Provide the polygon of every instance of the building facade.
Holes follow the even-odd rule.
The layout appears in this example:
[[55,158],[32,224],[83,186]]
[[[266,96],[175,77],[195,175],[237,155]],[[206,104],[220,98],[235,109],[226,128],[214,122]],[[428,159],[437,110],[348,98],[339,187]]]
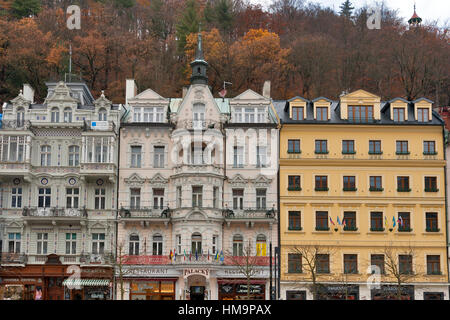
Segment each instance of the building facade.
[[[48,94],[43,104],[34,103],[34,90],[28,85],[24,85],[24,89],[12,102],[3,104],[3,118],[0,131],[0,208],[1,237],[0,299],[43,299],[47,300],[80,299],[110,299],[113,273],[112,249],[115,242],[114,234],[117,202],[116,194],[118,143],[118,132],[122,107],[113,104],[102,95],[95,101],[86,84],[80,82],[60,83],[47,83]],[[72,278],[80,279],[73,283]]]
[[423,98],[411,102],[400,98],[384,102],[377,96],[362,90],[340,96],[339,102],[322,97],[310,101],[301,97],[274,102],[282,125],[280,133],[280,177],[281,299],[415,299],[449,299],[446,212],[445,155],[442,120],[432,108],[432,101]]
[[[266,83],[263,96],[249,90],[234,98],[214,98],[207,84],[207,62],[203,59],[200,34],[196,56],[192,64],[191,85],[183,91],[183,98],[164,98],[149,88],[138,94],[133,80],[127,80],[127,117],[121,125],[120,140],[118,256],[119,264],[116,268],[117,298],[134,300],[169,299],[207,300],[216,299],[241,299],[249,293],[253,299],[269,299],[269,246],[277,246],[277,180],[278,158],[278,121],[270,97],[270,84]],[[243,271],[248,265],[250,272]]]

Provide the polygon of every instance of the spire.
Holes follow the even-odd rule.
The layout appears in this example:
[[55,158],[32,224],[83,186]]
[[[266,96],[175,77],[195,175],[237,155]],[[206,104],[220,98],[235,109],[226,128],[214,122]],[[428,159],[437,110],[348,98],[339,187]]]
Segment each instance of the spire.
[[208,84],[208,78],[206,73],[208,64],[204,59],[202,45],[201,24],[199,24],[198,41],[195,57],[195,60],[190,63],[192,70],[192,74],[190,79],[192,84]]
[[417,14],[416,11],[416,5],[414,1],[414,12],[412,16],[408,21],[408,24],[411,26],[416,26],[420,25],[420,24],[422,20]]

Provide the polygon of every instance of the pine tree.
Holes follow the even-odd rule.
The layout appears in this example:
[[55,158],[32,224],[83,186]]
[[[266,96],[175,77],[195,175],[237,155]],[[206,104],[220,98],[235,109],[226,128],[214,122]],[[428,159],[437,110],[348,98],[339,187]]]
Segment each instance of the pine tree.
[[351,4],[350,0],[347,0],[341,4],[340,9],[341,9],[340,14],[342,16],[344,16],[349,19],[352,17],[352,13],[354,9],[354,7],[352,7],[352,2]]
[[16,18],[20,18],[27,17],[35,15],[40,12],[41,8],[41,5],[39,0],[14,0],[11,7],[12,13]]
[[198,32],[201,20],[197,13],[199,9],[199,7],[196,0],[188,0],[186,3],[186,7],[179,22],[176,27],[176,34],[178,42],[177,45],[180,54],[183,54],[186,43],[186,36],[190,34],[190,33],[194,33]]

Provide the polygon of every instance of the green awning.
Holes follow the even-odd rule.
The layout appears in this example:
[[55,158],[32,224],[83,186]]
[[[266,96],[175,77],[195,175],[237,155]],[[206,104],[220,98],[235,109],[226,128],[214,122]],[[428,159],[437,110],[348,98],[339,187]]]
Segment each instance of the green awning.
[[110,284],[110,280],[108,279],[74,279],[68,278],[63,281],[63,286],[109,286]]

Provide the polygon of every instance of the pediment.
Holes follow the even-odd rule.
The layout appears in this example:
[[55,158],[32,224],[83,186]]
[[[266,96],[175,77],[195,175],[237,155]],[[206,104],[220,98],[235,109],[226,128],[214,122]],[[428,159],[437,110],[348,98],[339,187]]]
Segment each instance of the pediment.
[[229,179],[229,183],[234,185],[247,184],[248,182],[248,180],[243,177],[239,174],[237,174],[231,179]]
[[247,90],[240,94],[234,98],[229,101],[232,102],[236,100],[262,100],[267,101],[271,100],[261,95],[250,89],[247,89]]
[[16,221],[11,221],[8,223],[7,221],[6,226],[8,228],[21,228],[24,226]]
[[253,181],[254,184],[265,185],[267,185],[271,183],[272,179],[270,179],[265,176],[260,174],[260,175],[257,176]]
[[141,177],[136,173],[134,173],[129,177],[124,179],[124,181],[128,184],[143,184],[145,181],[145,179]]
[[101,106],[110,105],[112,104],[112,101],[108,100],[105,96],[103,90],[102,93],[100,97],[94,101],[94,103],[97,107],[97,105]]
[[168,183],[168,179],[164,178],[160,173],[157,173],[148,181],[152,184],[166,184]]
[[26,99],[25,98],[22,93],[22,89],[18,96],[11,100],[11,103],[12,101],[13,105],[17,105],[22,106],[27,105],[27,106],[32,102]]
[[90,229],[106,229],[107,227],[107,225],[103,223],[98,222],[94,223],[94,224],[90,226]]
[[200,221],[198,220],[205,220],[207,219],[207,215],[204,213],[200,211],[193,211],[189,213],[188,213],[186,217],[186,219],[191,220],[191,221],[194,220]]
[[358,89],[358,90],[351,92],[340,97],[343,98],[361,98],[359,99],[367,98],[376,99],[380,100],[381,98],[378,96],[362,89]]
[[79,100],[72,97],[71,95],[71,91],[64,82],[60,81],[57,85],[54,90],[52,95],[50,97],[46,98],[44,103],[52,102],[55,101],[59,101],[72,102],[76,103],[80,102]]
[[149,88],[142,92],[137,95],[131,99],[130,100],[131,103],[135,101],[136,100],[162,100],[167,101],[168,99],[163,97],[157,93],[153,90]]

